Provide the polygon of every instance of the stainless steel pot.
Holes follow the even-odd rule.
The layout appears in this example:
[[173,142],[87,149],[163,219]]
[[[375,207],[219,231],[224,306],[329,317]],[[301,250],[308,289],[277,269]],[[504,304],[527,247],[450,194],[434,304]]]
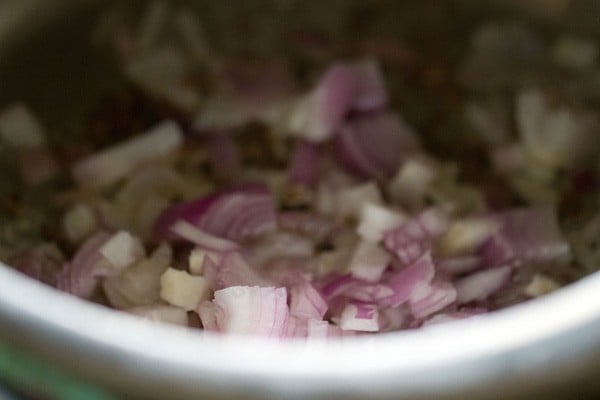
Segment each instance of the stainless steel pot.
[[[263,399],[267,398],[390,399],[441,399],[562,397],[580,398],[599,392],[600,356],[600,273],[595,274],[552,295],[483,317],[416,331],[322,343],[276,342],[240,337],[222,337],[166,326],[159,326],[64,295],[20,275],[4,265],[0,265],[0,338],[67,369],[76,375],[120,393],[126,398],[139,397],[160,399],[223,398]],[[87,49],[83,32],[90,26],[98,1],[49,2],[29,0],[0,2],[0,102],[18,97],[35,104],[45,118],[70,126],[78,121],[78,114],[114,76],[97,54]]]

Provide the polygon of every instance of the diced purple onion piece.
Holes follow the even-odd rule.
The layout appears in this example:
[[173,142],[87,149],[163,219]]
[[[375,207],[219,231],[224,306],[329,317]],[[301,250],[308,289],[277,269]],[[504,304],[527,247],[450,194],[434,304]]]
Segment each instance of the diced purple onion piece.
[[494,266],[506,264],[513,257],[516,265],[526,262],[553,262],[564,263],[570,260],[571,254],[570,246],[561,233],[555,213],[550,207],[532,207],[511,210],[498,214],[497,218],[501,221],[502,227],[498,235],[486,242],[482,248],[485,265]]
[[84,242],[70,262],[65,263],[62,269],[57,275],[56,287],[60,290],[82,298],[90,298],[96,289],[100,281],[116,271],[108,260],[100,253],[100,249],[111,237],[110,233],[101,231],[95,234]]
[[384,304],[391,307],[396,307],[404,303],[409,300],[415,290],[424,286],[429,286],[435,274],[434,265],[430,254],[428,251],[416,261],[393,276],[388,280],[387,285],[392,288],[394,294],[385,300]]
[[220,266],[218,264],[215,279],[215,284],[217,289],[221,289],[233,286],[269,286],[270,282],[264,279],[251,265],[247,263],[243,256],[237,252],[233,252],[223,256]]
[[388,95],[383,76],[378,64],[373,60],[366,60],[357,62],[352,65],[357,79],[355,100],[352,105],[353,110],[359,112],[368,112],[382,109],[388,104]]
[[414,132],[400,117],[391,113],[379,113],[374,115],[359,116],[348,121],[335,136],[335,151],[342,164],[351,172],[364,179],[374,179],[380,181],[384,181],[391,178],[397,171],[409,154],[417,150],[419,145]]
[[421,285],[414,290],[409,300],[411,313],[415,318],[420,319],[426,318],[430,315],[443,309],[456,301],[457,297],[457,292],[450,282],[440,281],[442,282],[435,282],[430,285]]
[[163,212],[155,223],[155,238],[159,240],[164,239],[173,239],[171,228],[177,221],[184,220],[204,231],[217,236],[233,240],[241,240],[261,235],[275,230],[277,224],[275,206],[271,195],[267,186],[263,184],[245,184],[216,192],[209,196],[194,201],[173,206]]
[[327,310],[327,304],[319,292],[315,289],[311,283],[305,281],[305,283],[292,286],[290,289],[290,311],[291,315],[301,318],[314,319],[319,320],[323,318]]
[[403,264],[408,265],[412,263],[420,257],[431,248],[431,241],[440,236],[447,230],[449,223],[447,217],[440,210],[432,208],[423,212],[399,227],[389,231],[384,234],[384,245],[388,250],[396,255]]

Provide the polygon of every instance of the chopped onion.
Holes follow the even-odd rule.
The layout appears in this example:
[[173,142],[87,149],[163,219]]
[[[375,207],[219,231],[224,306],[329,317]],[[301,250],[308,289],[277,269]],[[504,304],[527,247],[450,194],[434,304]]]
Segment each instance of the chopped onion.
[[461,255],[475,250],[483,244],[493,235],[499,231],[501,225],[498,221],[492,218],[481,217],[483,218],[473,218],[457,220],[453,222],[445,233],[440,239],[438,247],[441,253],[448,256]]
[[212,250],[218,252],[227,252],[239,250],[239,246],[234,242],[211,235],[199,229],[187,222],[179,220],[172,226],[171,231],[180,237],[204,249]]
[[521,264],[525,262],[548,262],[567,263],[571,257],[570,246],[563,237],[558,224],[555,213],[551,208],[541,207],[513,209],[496,215],[502,225],[500,232],[483,246],[482,253],[486,265],[500,265],[510,261],[513,256],[515,264]]
[[317,320],[322,320],[327,310],[328,306],[325,300],[317,290],[308,282],[303,282],[303,283],[295,285],[290,288],[290,314],[296,317]]
[[498,267],[481,271],[460,279],[455,284],[457,296],[457,304],[465,304],[477,300],[481,301],[486,299],[508,283],[512,274],[512,269],[509,265],[502,267]]
[[387,94],[379,71],[376,64],[370,61],[353,64],[336,63],[327,70],[314,91],[301,100],[296,107],[291,118],[290,127],[293,133],[305,139],[315,142],[322,142],[328,139],[337,131],[351,111],[369,111],[382,108],[387,102]]
[[414,262],[426,252],[431,246],[431,240],[437,238],[447,230],[449,222],[444,214],[438,209],[433,208],[425,211],[395,229],[389,231],[384,234],[384,242],[385,246],[390,252],[394,253],[403,264],[408,265]]
[[174,306],[179,307],[187,311],[195,310],[202,301],[207,300],[209,296],[209,292],[205,278],[198,276],[193,276],[184,271],[181,271],[169,268],[161,275],[160,280],[161,289],[160,294],[161,299]]
[[277,218],[274,202],[266,185],[262,184],[246,184],[216,192],[209,196],[190,202],[175,205],[164,211],[155,223],[155,238],[159,239],[166,238],[172,238],[171,228],[178,220],[183,220],[208,233],[221,237],[234,240],[241,240],[262,235],[276,230]]
[[215,292],[213,303],[215,307],[216,324],[220,332],[236,334],[265,336],[275,338],[283,337],[286,332],[289,313],[287,302],[287,292],[285,288],[263,287],[233,286]]
[[85,241],[79,249],[71,261],[66,263],[58,275],[56,284],[58,289],[82,298],[90,298],[93,294],[101,280],[115,274],[120,270],[114,268],[110,262],[99,251],[105,243],[109,241],[111,237],[109,233],[101,231],[95,234]]
[[546,276],[541,274],[535,274],[529,284],[525,287],[524,292],[527,296],[532,297],[537,297],[559,290],[560,286],[557,282]]
[[219,265],[216,265],[215,288],[220,289],[226,288],[232,286],[269,286],[270,282],[264,279],[244,258],[239,252],[233,252],[224,255]]
[[379,313],[377,307],[369,304],[355,303],[348,303],[345,307],[341,315],[339,325],[341,329],[345,331],[349,330],[367,332],[375,332],[379,331],[379,325],[378,321],[379,317]]
[[207,250],[202,248],[196,248],[190,252],[189,261],[189,268],[190,272],[194,275],[201,275],[204,271],[204,265],[209,262],[215,265],[219,265],[222,261],[223,254],[216,251]]
[[75,164],[72,170],[73,175],[77,183],[83,188],[98,189],[110,185],[120,180],[142,165],[162,158],[180,147],[183,141],[183,134],[177,124],[172,121],[166,121],[147,132],[135,138],[95,154]]
[[382,240],[385,232],[397,227],[406,221],[406,217],[400,213],[379,205],[370,203],[367,203],[362,206],[360,222],[357,227],[357,233],[365,240],[373,242],[378,242]]
[[597,148],[596,131],[598,124],[597,115],[590,113],[584,113],[578,114],[564,106],[556,109],[550,107],[550,100],[539,90],[528,90],[520,93],[517,98],[517,120],[522,142],[526,146],[529,155],[539,162],[552,168],[567,166],[579,163],[590,155],[590,150]]
[[139,260],[145,256],[145,250],[141,241],[127,232],[121,231],[112,236],[109,240],[100,247],[99,252],[118,270],[123,270]]
[[435,275],[435,268],[429,252],[427,252],[416,261],[398,273],[394,275],[388,280],[387,284],[395,292],[389,298],[385,299],[385,304],[391,307],[396,307],[404,303],[410,299],[414,292],[420,288],[429,287]]
[[103,282],[103,286],[104,292],[111,305],[119,309],[128,309],[133,307],[146,306],[152,305],[160,301],[160,278],[164,271],[171,265],[172,259],[172,248],[166,244],[162,244],[147,258],[126,269],[124,272],[117,276],[112,277]]
[[352,276],[358,279],[362,279],[369,282],[378,282],[386,268],[390,265],[391,259],[390,254],[378,245],[367,241],[363,241],[357,246],[348,266]]
[[383,202],[381,193],[376,183],[374,182],[368,182],[360,185],[347,188],[340,191],[337,196],[338,203],[337,206],[337,213],[339,217],[345,219],[350,218],[359,219],[363,206],[369,203],[372,204],[380,204]]
[[88,206],[84,204],[77,204],[64,215],[63,220],[63,231],[71,243],[78,243],[87,237],[97,226],[97,219],[93,210]]
[[372,115],[360,116],[349,121],[343,126],[335,138],[335,150],[343,165],[351,172],[362,178],[384,181],[392,177],[409,155],[417,150],[419,145],[414,132],[399,116],[391,113],[383,113]]
[[434,167],[424,160],[417,158],[409,158],[399,169],[395,176],[391,179],[388,185],[388,191],[393,199],[412,208],[417,208],[427,190],[437,177],[438,173]]

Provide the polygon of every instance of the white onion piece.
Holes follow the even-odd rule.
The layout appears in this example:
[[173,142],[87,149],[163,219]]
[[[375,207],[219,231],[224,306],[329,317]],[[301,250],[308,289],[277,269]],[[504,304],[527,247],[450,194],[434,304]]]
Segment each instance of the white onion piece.
[[415,318],[422,319],[427,317],[432,314],[441,310],[447,306],[455,302],[457,298],[457,292],[450,282],[435,282],[429,285],[420,285],[412,292],[409,300],[411,312]]
[[197,308],[200,303],[209,297],[209,290],[205,278],[198,276],[193,276],[184,271],[181,271],[169,268],[161,275],[160,280],[161,290],[160,295],[163,300],[170,304],[184,309],[187,311],[191,311]]
[[239,251],[239,245],[232,241],[214,236],[201,230],[188,222],[181,220],[175,223],[171,228],[171,231],[180,237],[193,243],[202,248],[219,252]]
[[370,282],[378,282],[386,268],[390,265],[391,259],[391,255],[385,250],[378,245],[374,243],[366,241],[362,241],[357,247],[349,263],[349,271],[353,277]]
[[149,306],[144,306],[132,308],[125,310],[127,312],[141,317],[151,321],[165,323],[182,326],[188,326],[188,316],[186,311],[181,308],[163,305],[153,305]]
[[145,250],[140,239],[133,236],[129,233],[124,231],[121,231],[112,236],[98,251],[118,270],[122,270],[145,257]]
[[598,123],[597,116],[592,113],[576,113],[565,106],[557,107],[551,107],[550,99],[543,93],[537,90],[527,90],[518,94],[516,113],[520,136],[530,155],[537,161],[552,168],[574,165],[580,162],[596,148],[596,130]]
[[223,255],[221,253],[200,248],[196,248],[190,252],[189,261],[189,268],[190,272],[194,275],[201,275],[204,270],[204,266],[206,262],[210,262],[218,266],[221,263]]
[[46,136],[44,128],[37,118],[27,106],[21,103],[15,103],[0,111],[0,138],[4,144],[15,149],[27,149],[43,147],[46,141]]
[[524,292],[527,296],[532,297],[539,297],[558,290],[560,286],[557,282],[546,276],[541,274],[535,274],[529,284],[525,287]]
[[382,204],[383,200],[380,190],[375,182],[368,182],[360,185],[342,189],[337,195],[337,213],[340,218],[344,219],[351,218],[358,219],[360,215],[363,206],[368,203],[375,204]]
[[255,335],[277,338],[284,336],[286,332],[289,313],[287,302],[287,292],[285,288],[263,287],[234,286],[215,292],[214,298],[216,321],[219,331],[232,334]]
[[166,244],[162,244],[147,258],[128,268],[120,275],[107,279],[103,284],[104,292],[111,305],[119,309],[128,309],[134,307],[150,305],[154,304],[160,301],[160,278],[163,273],[170,265],[172,261],[172,248]]
[[402,165],[394,177],[388,182],[388,191],[391,197],[396,200],[411,207],[416,207],[420,202],[421,198],[437,177],[438,173],[434,167],[424,160],[416,158],[410,158]]
[[97,218],[92,208],[84,204],[77,204],[68,211],[63,218],[63,230],[68,240],[72,243],[79,243],[97,227]]
[[349,303],[345,307],[341,315],[339,325],[342,330],[346,331],[350,330],[354,331],[369,332],[375,332],[379,331],[379,325],[378,321],[379,317],[379,313],[377,307],[369,304]]
[[457,220],[451,223],[448,229],[440,239],[438,244],[438,248],[441,253],[447,256],[452,256],[464,254],[475,250],[483,244],[493,235],[500,230],[501,224],[496,219],[482,217],[484,218],[472,218]]
[[373,242],[378,242],[382,240],[384,232],[390,230],[399,226],[406,221],[406,217],[402,214],[380,205],[369,203],[365,203],[362,208],[360,222],[357,227],[357,233],[365,240]]
[[512,274],[512,268],[507,266],[488,269],[478,272],[456,281],[455,286],[457,294],[457,304],[465,304],[474,301],[481,301],[486,299],[508,283]]
[[91,189],[99,189],[117,182],[131,173],[137,168],[145,164],[162,158],[179,148],[184,140],[182,131],[174,121],[167,121],[158,125],[147,132],[130,140],[92,155],[76,163],[72,170],[73,176],[79,186]]
[[323,339],[328,337],[330,326],[329,322],[321,320],[313,319],[309,319],[307,323],[307,339]]

